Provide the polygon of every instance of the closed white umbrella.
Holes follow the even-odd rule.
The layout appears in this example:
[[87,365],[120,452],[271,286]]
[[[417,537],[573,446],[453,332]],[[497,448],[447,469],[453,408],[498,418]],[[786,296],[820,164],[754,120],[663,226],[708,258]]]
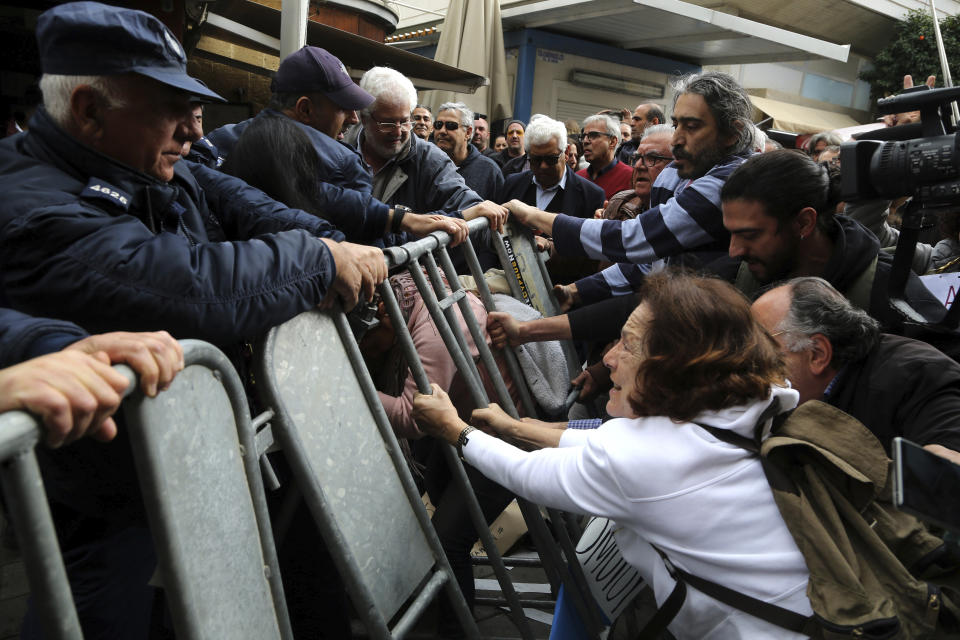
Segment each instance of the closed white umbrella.
[[422,92],[421,101],[434,109],[447,101],[463,102],[476,112],[487,114],[491,122],[512,116],[512,101],[508,93],[504,45],[499,0],[450,0],[438,43],[435,60],[486,77],[488,82],[473,94],[436,90]]

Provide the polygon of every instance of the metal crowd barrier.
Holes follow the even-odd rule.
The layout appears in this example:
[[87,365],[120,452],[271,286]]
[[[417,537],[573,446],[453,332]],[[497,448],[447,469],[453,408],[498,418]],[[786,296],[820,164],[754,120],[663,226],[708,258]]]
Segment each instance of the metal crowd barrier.
[[290,465],[297,484],[345,583],[350,596],[371,637],[379,639],[404,637],[434,598],[446,591],[469,638],[479,638],[479,632],[442,550],[344,314],[339,309],[331,313],[307,312],[269,331],[258,359],[258,384],[275,415],[271,427]]
[[35,600],[44,635],[52,640],[79,640],[83,637],[36,458],[35,449],[42,433],[38,420],[23,411],[10,411],[0,415],[0,479],[8,512],[21,552],[29,585]]
[[[130,367],[114,366],[130,380],[123,407],[152,534],[156,548],[161,579],[178,638],[254,637],[292,640],[269,523],[245,394],[235,369],[220,351],[206,343],[186,339],[182,343],[186,366],[167,390],[152,399],[141,395]],[[16,410],[0,415],[0,479],[45,637],[55,640],[74,640],[83,638],[34,451],[42,431],[34,417]]]
[[[384,250],[390,270],[405,267],[410,273],[437,328],[460,373],[468,383],[474,405],[485,408],[489,401],[476,364],[472,358],[453,306],[457,304],[477,348],[486,371],[493,383],[499,404],[511,415],[517,417],[518,413],[486,341],[483,328],[478,325],[447,251],[450,238],[446,233],[436,232],[420,240]],[[551,536],[538,506],[518,497],[518,503],[555,595],[561,582],[566,585],[566,592],[575,605],[591,636],[597,637],[603,626],[585,581],[568,528],[569,520],[557,510],[549,510],[556,537]],[[461,463],[453,447],[444,447],[444,455],[469,510],[472,519],[510,608],[512,618],[523,638],[531,638],[532,634],[515,591]],[[389,283],[385,282],[378,287],[420,393],[431,393],[428,380]],[[469,270],[476,282],[481,299],[489,312],[497,309],[471,242],[461,244]],[[506,348],[502,354],[528,414],[536,416],[536,408],[514,353]],[[526,290],[527,302],[531,293],[543,295],[552,300],[552,293],[541,280],[540,287]],[[469,222],[471,233],[478,231],[488,222],[481,218]],[[522,274],[525,268],[508,262],[503,268]],[[437,263],[438,259],[451,291],[448,295]]]
[[212,345],[194,340],[183,340],[185,366],[167,390],[152,399],[137,391],[123,405],[140,483],[157,554],[161,578],[177,638],[272,638],[293,639],[285,602],[246,396],[240,378],[226,356]]
[[[303,495],[336,562],[355,606],[373,638],[403,638],[440,590],[446,591],[469,638],[480,636],[427,515],[343,312],[328,313],[308,312],[272,330],[265,339],[258,367],[258,382],[273,409],[251,422],[243,385],[226,356],[211,345],[195,340],[182,341],[186,365],[168,390],[150,399],[135,389],[135,377],[128,367],[118,366],[132,382],[123,408],[177,638],[243,637],[292,639],[263,485],[276,479],[260,457],[275,437],[283,447]],[[47,638],[74,640],[82,637],[34,452],[41,433],[35,419],[21,411],[0,415],[0,479]],[[519,415],[447,253],[448,234],[437,232],[417,241],[384,250],[391,270],[407,267],[478,408],[489,401],[453,307],[458,304],[502,407],[515,417]],[[565,515],[549,509],[556,539],[550,533],[536,505],[517,498],[554,593],[562,582],[594,638],[602,627],[574,551],[576,529]],[[548,315],[557,310],[544,267],[523,230],[515,229],[498,249],[514,294]],[[444,454],[490,560],[519,633],[528,640],[534,636],[455,449],[444,446]],[[378,287],[420,392],[429,393],[430,386],[390,286],[386,281]],[[529,416],[537,411],[514,353],[507,348],[502,354]],[[470,242],[462,247],[485,307],[492,312],[496,307]],[[479,218],[468,223],[473,233],[488,223]],[[257,434],[254,429],[273,417],[273,424]],[[441,268],[453,292],[446,293]]]

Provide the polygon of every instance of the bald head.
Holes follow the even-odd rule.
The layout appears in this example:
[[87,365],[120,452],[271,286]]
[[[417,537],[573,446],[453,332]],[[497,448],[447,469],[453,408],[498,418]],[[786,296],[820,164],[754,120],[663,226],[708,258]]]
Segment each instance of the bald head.
[[631,128],[631,139],[636,142],[640,140],[646,127],[656,124],[663,124],[665,119],[663,112],[659,106],[655,104],[650,103],[637,106],[633,113],[630,124]]
[[824,392],[836,373],[830,366],[832,355],[832,348],[828,339],[822,334],[805,335],[786,328],[793,297],[792,287],[788,284],[770,290],[755,301],[751,307],[751,312],[754,317],[776,340],[783,355],[790,384],[800,395],[799,402],[802,403],[812,399],[822,399]]
[[780,324],[789,310],[792,298],[790,285],[784,285],[772,289],[760,296],[751,306],[752,315],[771,334],[776,333]]
[[752,314],[775,338],[783,350],[788,372],[788,378],[801,395],[801,401],[820,398],[829,383],[842,368],[867,356],[879,338],[879,324],[864,311],[856,307],[826,281],[815,277],[802,277],[793,279],[761,296],[752,306]]

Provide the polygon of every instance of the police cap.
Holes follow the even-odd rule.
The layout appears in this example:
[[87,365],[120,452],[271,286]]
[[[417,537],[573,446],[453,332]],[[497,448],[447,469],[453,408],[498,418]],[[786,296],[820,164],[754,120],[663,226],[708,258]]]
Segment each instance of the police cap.
[[133,73],[149,77],[161,83],[186,92],[202,100],[225,100],[186,73],[186,58],[182,47],[169,29],[153,16],[141,11],[111,6],[95,2],[72,2],[55,7],[38,16],[37,33],[42,71],[49,74],[103,76]]

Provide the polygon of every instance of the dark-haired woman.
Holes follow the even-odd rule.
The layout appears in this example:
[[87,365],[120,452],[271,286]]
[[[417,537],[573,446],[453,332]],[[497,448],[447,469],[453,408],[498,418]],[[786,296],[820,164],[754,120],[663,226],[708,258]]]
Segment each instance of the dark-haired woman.
[[[264,115],[254,118],[243,131],[222,167],[223,172],[238,177],[289,207],[303,210],[328,220],[340,230],[350,242],[388,246],[410,240],[405,233],[390,232],[392,217],[386,219],[386,226],[372,218],[324,205],[333,192],[352,192],[354,198],[370,200],[369,193],[363,193],[336,186],[339,176],[325,175],[315,148],[307,135],[325,135],[282,115]],[[408,212],[402,218],[399,231],[418,237],[440,229],[455,236],[449,247],[455,247],[468,237],[466,225],[462,220],[449,216]]]
[[[473,421],[505,435],[546,447],[529,453],[482,432],[468,430],[438,387],[431,396],[417,396],[413,406],[420,427],[452,444],[465,437],[462,453],[467,461],[489,477],[533,501],[571,511],[605,516],[618,523],[617,542],[624,556],[652,587],[658,604],[663,604],[675,585],[657,549],[685,571],[808,616],[811,611],[805,592],[809,576],[803,559],[781,517],[757,457],[717,439],[696,423],[750,435],[767,408],[777,402],[782,410],[794,407],[798,393],[785,387],[783,363],[775,342],[751,317],[747,301],[725,281],[664,273],[649,278],[640,304],[625,325],[620,343],[604,357],[614,383],[606,411],[616,417],[594,431],[560,430],[513,420],[494,409],[474,412]],[[686,601],[668,628],[678,639],[783,638],[801,637],[722,604],[689,587]]]

